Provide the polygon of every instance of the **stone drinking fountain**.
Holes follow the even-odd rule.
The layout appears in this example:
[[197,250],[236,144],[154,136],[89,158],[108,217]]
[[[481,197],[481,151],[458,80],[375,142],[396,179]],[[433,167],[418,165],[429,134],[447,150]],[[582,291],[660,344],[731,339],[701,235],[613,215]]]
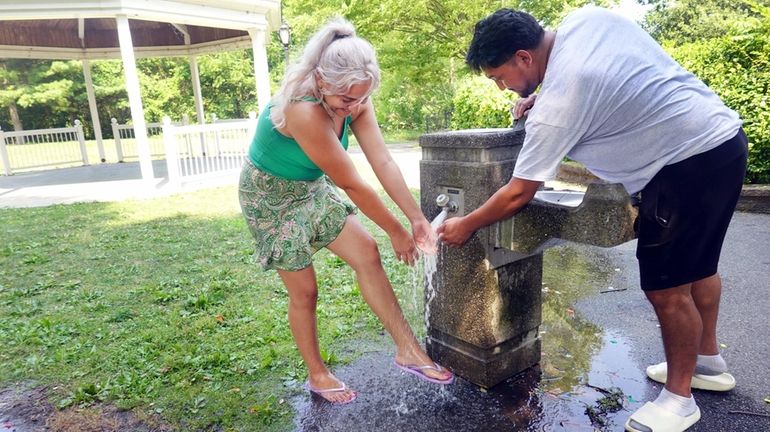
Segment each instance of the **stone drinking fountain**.
[[[427,351],[432,358],[464,378],[482,387],[489,388],[538,363],[541,355],[539,328],[541,322],[543,250],[565,240],[606,247],[618,245],[634,238],[633,223],[637,213],[621,184],[592,183],[585,192],[555,191],[538,191],[533,201],[514,217],[478,230],[462,248],[441,247],[437,258],[436,271],[431,280],[426,280]],[[464,215],[481,206],[492,194],[509,181],[524,138],[524,132],[510,129],[479,129],[427,134],[421,137],[422,159],[420,163],[422,212],[430,219]]]

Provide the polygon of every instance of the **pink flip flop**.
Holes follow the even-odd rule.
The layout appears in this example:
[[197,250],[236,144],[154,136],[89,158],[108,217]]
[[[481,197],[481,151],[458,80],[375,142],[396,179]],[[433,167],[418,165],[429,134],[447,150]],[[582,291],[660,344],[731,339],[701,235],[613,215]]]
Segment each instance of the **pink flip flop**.
[[336,388],[324,389],[317,389],[310,385],[310,383],[306,381],[305,388],[310,392],[316,394],[321,397],[328,402],[334,404],[338,405],[342,405],[350,403],[354,401],[357,396],[357,392],[353,391],[353,395],[350,399],[341,401],[331,401],[325,398],[324,394],[330,393],[341,392],[348,390],[348,388],[345,383],[340,387]]
[[425,370],[433,370],[439,372],[447,371],[446,369],[436,364],[420,366],[414,365],[402,365],[394,361],[394,365],[405,372],[412,374],[423,380],[433,383],[444,385],[451,384],[456,377],[450,372],[450,377],[443,380],[432,378],[424,373]]

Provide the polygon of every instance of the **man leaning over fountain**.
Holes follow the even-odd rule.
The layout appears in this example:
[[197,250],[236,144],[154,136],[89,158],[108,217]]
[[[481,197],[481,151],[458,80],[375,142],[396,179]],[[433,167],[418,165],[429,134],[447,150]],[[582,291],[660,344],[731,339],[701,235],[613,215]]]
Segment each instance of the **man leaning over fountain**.
[[503,8],[478,22],[465,60],[473,70],[482,72],[503,90],[512,90],[522,97],[513,111],[516,118],[527,116],[526,135],[511,180],[476,210],[464,216],[447,220],[438,230],[440,239],[451,246],[461,246],[479,228],[513,216],[530,201],[543,182],[555,178],[561,160],[567,155],[607,182],[622,183],[630,194],[640,193],[637,255],[642,289],[657,313],[667,362],[647,367],[647,376],[666,385],[657,398],[634,412],[624,426],[628,431],[684,431],[700,419],[700,411],[691,393],[691,388],[719,391],[731,390],[735,385],[716,343],[716,325],[722,285],[717,269],[721,246],[741,190],[746,167],[747,141],[739,116],[725,105],[706,85],[674,61],[658,44],[635,23],[606,10],[588,6],[570,13],[555,32],[545,31],[530,14]]

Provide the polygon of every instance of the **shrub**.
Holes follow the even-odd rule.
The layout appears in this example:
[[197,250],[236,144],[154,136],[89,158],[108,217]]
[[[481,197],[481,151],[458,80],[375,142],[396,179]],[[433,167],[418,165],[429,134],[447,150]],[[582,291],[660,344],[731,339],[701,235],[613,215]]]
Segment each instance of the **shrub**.
[[770,33],[760,31],[755,33],[736,36],[728,36],[696,42],[668,49],[672,56],[687,69],[695,74],[717,93],[728,106],[739,113],[744,122],[744,128],[749,139],[750,146],[748,170],[746,179],[748,183],[770,183],[770,115],[768,95],[770,88]]
[[509,109],[518,97],[515,93],[507,91],[500,91],[490,79],[476,75],[459,80],[453,101],[454,109],[451,125],[454,129],[490,128],[511,126],[512,121]]

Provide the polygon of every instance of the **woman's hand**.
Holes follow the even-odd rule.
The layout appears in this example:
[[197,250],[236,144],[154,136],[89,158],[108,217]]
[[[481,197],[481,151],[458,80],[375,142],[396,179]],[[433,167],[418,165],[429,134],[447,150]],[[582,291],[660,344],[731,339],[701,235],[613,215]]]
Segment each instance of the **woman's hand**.
[[413,238],[416,246],[426,254],[433,255],[437,252],[437,236],[430,223],[423,217],[411,222]]
[[412,237],[407,230],[402,227],[397,233],[390,235],[390,238],[395,255],[397,259],[411,266],[416,261],[417,253],[415,243]]

